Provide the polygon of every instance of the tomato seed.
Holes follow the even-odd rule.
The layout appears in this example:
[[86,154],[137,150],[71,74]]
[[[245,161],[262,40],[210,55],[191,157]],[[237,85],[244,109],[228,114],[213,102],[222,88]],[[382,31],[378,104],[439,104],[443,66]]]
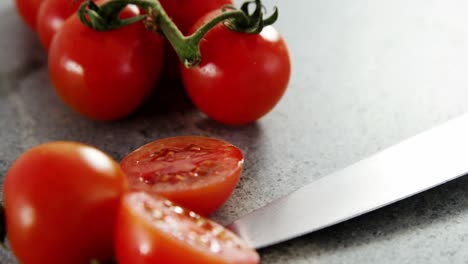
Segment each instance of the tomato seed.
[[196,152],[201,150],[201,147],[194,144],[191,144],[184,149],[186,150],[194,151]]
[[179,214],[183,214],[185,211],[182,207],[178,206],[176,206],[172,208],[175,213]]

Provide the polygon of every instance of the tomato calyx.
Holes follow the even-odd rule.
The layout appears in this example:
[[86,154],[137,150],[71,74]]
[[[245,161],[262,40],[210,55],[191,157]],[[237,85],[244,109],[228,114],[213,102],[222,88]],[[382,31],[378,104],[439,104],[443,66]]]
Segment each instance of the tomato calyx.
[[[278,9],[275,7],[272,15],[264,19],[265,14],[265,9],[260,0],[251,0],[247,1],[238,9],[231,5],[227,5],[223,8],[223,12],[201,27],[190,36],[184,36],[180,30],[170,18],[158,0],[112,0],[99,7],[91,0],[87,0],[83,2],[78,11],[80,19],[85,25],[99,31],[103,31],[115,29],[134,23],[139,22],[143,20],[146,27],[150,30],[162,35],[167,38],[179,57],[180,61],[188,68],[196,67],[201,61],[200,42],[210,30],[214,28],[217,24],[222,23],[229,29],[238,32],[249,34],[259,34],[265,26],[273,24],[278,18]],[[145,10],[147,14],[124,19],[120,19],[119,15],[123,8],[129,4],[135,5]],[[253,12],[250,12],[251,6],[254,6]]]
[[78,10],[78,15],[81,22],[87,26],[92,28],[98,31],[105,31],[117,29],[143,20],[147,16],[141,15],[123,19],[120,19],[119,16],[122,11],[128,4],[126,1],[110,1],[103,5],[99,6],[92,1],[94,0],[85,0],[80,6]]
[[[273,14],[268,17],[264,20],[264,11],[265,7],[260,0],[251,0],[243,3],[240,9],[245,15],[245,19],[228,19],[223,23],[226,27],[233,31],[245,33],[250,34],[258,34],[262,31],[264,27],[274,24],[277,20],[279,16],[278,8],[274,6]],[[234,6],[228,5],[223,8],[223,12],[227,12],[229,10],[235,10]],[[252,5],[254,6],[254,10],[251,14],[249,10]]]

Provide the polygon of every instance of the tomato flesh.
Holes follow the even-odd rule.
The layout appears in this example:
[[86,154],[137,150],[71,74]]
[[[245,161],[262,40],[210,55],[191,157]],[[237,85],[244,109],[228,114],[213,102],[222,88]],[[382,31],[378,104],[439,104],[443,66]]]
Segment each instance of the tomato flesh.
[[3,189],[3,193],[8,239],[13,252],[21,263],[30,264],[63,263],[77,264],[88,263],[93,259],[104,260],[112,259],[114,254],[114,229],[117,213],[122,195],[128,191],[128,184],[125,176],[116,162],[100,151],[92,147],[72,142],[53,142],[37,146],[24,153],[15,161],[6,174]]
[[137,192],[125,195],[118,215],[116,229],[116,247],[118,264],[141,264],[160,263],[173,264],[180,263],[203,264],[223,263],[251,264],[260,262],[258,254],[232,233],[223,227],[191,211],[185,209],[163,198],[141,192]]
[[193,136],[180,136],[171,138],[162,139],[148,144],[136,150],[123,159],[120,164],[123,170],[127,175],[132,189],[153,192],[161,195],[198,213],[206,215],[211,213],[221,206],[229,197],[239,180],[243,164],[243,154],[238,148],[226,142],[212,138]]

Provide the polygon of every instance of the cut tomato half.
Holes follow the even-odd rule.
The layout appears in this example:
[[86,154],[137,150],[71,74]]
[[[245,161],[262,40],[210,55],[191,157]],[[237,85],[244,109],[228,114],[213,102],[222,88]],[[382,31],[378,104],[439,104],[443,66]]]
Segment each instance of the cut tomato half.
[[176,205],[164,198],[143,192],[128,193],[123,197],[117,220],[116,239],[116,252],[118,264],[147,264],[154,263],[177,264],[181,263],[202,264],[225,264],[229,263],[244,264],[251,264],[258,263],[260,259],[256,251],[248,247],[240,238],[222,226],[195,213]]
[[191,136],[181,136],[158,140],[143,146],[131,153],[121,161],[121,167],[129,178],[130,185],[133,190],[141,190],[156,193],[198,213],[205,215],[210,214],[221,206],[229,197],[239,180],[243,164],[243,154],[238,148],[224,141],[207,137]]

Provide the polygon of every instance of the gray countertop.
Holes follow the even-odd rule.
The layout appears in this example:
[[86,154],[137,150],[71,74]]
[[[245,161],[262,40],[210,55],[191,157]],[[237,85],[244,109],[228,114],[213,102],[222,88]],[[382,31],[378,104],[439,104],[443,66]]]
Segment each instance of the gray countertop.
[[[37,144],[53,140],[76,140],[93,145],[107,152],[118,160],[131,150],[143,144],[162,137],[192,134],[222,138],[240,147],[246,155],[245,170],[239,185],[228,202],[213,218],[225,224],[303,185],[362,159],[398,142],[468,111],[468,2],[461,0],[420,0],[366,1],[326,0],[264,1],[269,8],[276,3],[280,8],[281,16],[277,26],[288,41],[293,63],[293,73],[289,89],[280,104],[268,115],[254,124],[243,127],[226,127],[207,119],[191,105],[177,84],[166,83],[142,109],[130,117],[117,122],[103,123],[88,120],[69,110],[56,96],[48,79],[46,57],[35,36],[20,21],[14,9],[12,0],[0,1],[0,174],[4,175],[13,160],[25,150]],[[468,177],[457,180],[366,215],[294,240],[261,250],[263,263],[468,263]]]

